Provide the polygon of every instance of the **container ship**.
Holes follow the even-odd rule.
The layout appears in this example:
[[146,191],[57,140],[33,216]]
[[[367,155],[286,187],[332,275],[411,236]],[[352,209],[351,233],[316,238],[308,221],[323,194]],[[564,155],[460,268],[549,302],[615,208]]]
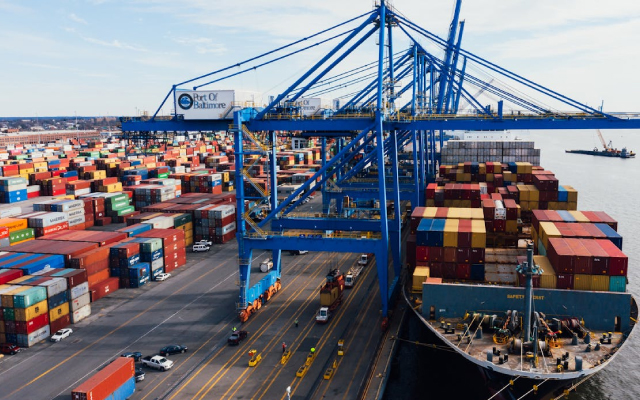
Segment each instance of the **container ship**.
[[[416,207],[412,213],[406,252],[410,278],[404,288],[404,297],[429,332],[429,338],[453,351],[466,362],[477,367],[488,385],[485,398],[504,399],[547,399],[565,395],[608,365],[623,347],[634,329],[638,314],[636,300],[626,291],[628,259],[622,251],[622,238],[617,232],[617,222],[604,212],[577,211],[577,191],[569,185],[560,185],[553,173],[531,163],[513,160],[537,153],[532,142],[464,141],[454,144],[450,142],[443,150],[443,158],[456,164],[439,166],[439,176],[426,189],[426,207]],[[475,161],[460,162],[460,158],[471,158]]]

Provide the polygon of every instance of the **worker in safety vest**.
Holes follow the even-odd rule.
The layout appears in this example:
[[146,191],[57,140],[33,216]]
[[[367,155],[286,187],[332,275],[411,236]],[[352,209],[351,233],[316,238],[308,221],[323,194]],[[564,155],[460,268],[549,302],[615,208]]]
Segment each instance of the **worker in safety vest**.
[[315,353],[315,349],[313,346],[310,351],[311,351],[311,354],[314,354]]
[[286,343],[284,342],[282,343],[282,347],[283,353],[284,353],[286,349]]

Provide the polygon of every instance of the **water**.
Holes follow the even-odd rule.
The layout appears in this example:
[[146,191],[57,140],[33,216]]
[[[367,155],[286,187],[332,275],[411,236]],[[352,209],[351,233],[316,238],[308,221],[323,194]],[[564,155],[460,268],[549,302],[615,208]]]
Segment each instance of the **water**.
[[[565,149],[591,149],[600,145],[595,131],[533,131],[519,134],[523,139],[532,140],[541,151],[541,165],[554,173],[561,183],[573,186],[578,192],[578,209],[588,211],[605,211],[619,222],[618,231],[623,237],[623,250],[629,258],[628,290],[640,301],[640,234],[636,229],[640,228],[640,159],[620,159],[565,153]],[[464,363],[455,363],[441,351],[408,344],[399,346],[398,356],[394,363],[385,397],[387,399],[417,399],[452,398],[478,399],[478,388],[484,385]],[[623,350],[607,368],[580,386],[577,392],[570,395],[570,400],[640,399],[640,372],[637,367],[640,356],[640,334],[636,331]],[[613,145],[619,148],[624,146],[636,152],[640,151],[640,131],[603,131],[606,141],[613,140]],[[410,320],[401,336],[413,341],[426,340],[415,320]]]

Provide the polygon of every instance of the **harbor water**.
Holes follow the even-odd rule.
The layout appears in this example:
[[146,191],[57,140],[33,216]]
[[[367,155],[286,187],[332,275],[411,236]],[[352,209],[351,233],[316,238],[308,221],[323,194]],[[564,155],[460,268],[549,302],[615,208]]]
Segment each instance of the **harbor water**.
[[[541,166],[555,173],[561,184],[571,185],[578,190],[578,209],[588,211],[605,211],[619,222],[618,231],[624,238],[623,251],[629,258],[628,284],[627,289],[640,301],[640,210],[640,159],[623,159],[564,153],[566,149],[592,149],[601,145],[595,131],[572,131],[545,131],[515,132],[517,137],[535,142],[536,148],[541,149]],[[416,345],[415,341],[423,343],[428,340],[427,330],[413,315],[407,322],[400,337],[413,342],[401,342],[394,360],[384,399],[426,399],[445,398],[486,400],[490,397],[484,389],[485,382],[477,370],[445,350],[422,345]],[[585,382],[568,397],[573,400],[631,399],[640,398],[640,372],[637,368],[637,361],[640,357],[640,334],[636,332],[608,367]],[[603,134],[607,142],[611,140],[616,148],[626,147],[636,152],[640,151],[640,131],[620,130],[604,130]]]

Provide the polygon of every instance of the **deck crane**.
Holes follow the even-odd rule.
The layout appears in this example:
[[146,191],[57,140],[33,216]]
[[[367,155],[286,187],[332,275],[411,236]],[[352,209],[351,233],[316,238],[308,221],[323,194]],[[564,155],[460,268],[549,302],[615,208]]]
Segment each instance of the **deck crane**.
[[[123,132],[132,132],[140,138],[148,138],[167,132],[225,131],[234,137],[237,220],[239,294],[236,306],[240,318],[248,318],[260,297],[281,286],[281,249],[359,253],[375,253],[383,323],[387,323],[390,300],[399,286],[401,237],[400,201],[410,200],[413,208],[424,202],[425,192],[437,155],[436,132],[459,130],[640,129],[640,118],[603,112],[527,79],[461,47],[460,0],[457,0],[448,38],[443,38],[417,24],[382,0],[372,10],[324,30],[243,61],[173,85],[153,116],[125,117],[121,119]],[[290,74],[289,59],[324,44],[329,50],[291,85],[265,104],[231,99],[223,105],[235,107],[224,114],[218,114],[215,107],[193,107],[193,101],[209,93],[215,98],[220,91],[200,89],[279,61],[281,74]],[[279,148],[275,134],[294,131],[302,137],[318,139],[321,144],[320,166],[300,187],[283,199],[278,197],[277,162]],[[296,209],[312,192],[322,190],[327,186],[338,205],[346,198],[376,200],[379,218],[346,218],[339,212],[324,212],[320,215],[296,214]],[[333,88],[341,90],[333,93],[344,102],[343,110],[308,116],[300,112],[300,102],[318,92],[327,95]],[[272,250],[273,269],[251,281],[251,261],[255,250]],[[251,181],[248,171],[260,159],[268,172],[266,186]],[[409,178],[398,176],[403,146],[410,154],[415,173]],[[499,100],[495,109],[471,94],[480,88]],[[266,206],[267,215],[259,221],[253,220],[247,202]],[[470,104],[471,113],[458,110],[460,96]],[[353,69],[353,60],[359,65],[367,50],[370,58],[364,68]],[[165,103],[175,111],[167,118],[158,115]],[[376,172],[365,179],[357,175],[366,168]],[[390,91],[389,83],[406,82],[405,86]],[[393,48],[407,43],[410,47],[396,53]],[[375,35],[376,47],[372,53],[369,38]],[[495,76],[497,81],[489,82],[482,76]],[[389,268],[389,253],[393,256],[393,269]],[[503,105],[511,109],[512,113],[503,113]],[[304,234],[295,234],[300,230],[309,230]]]
[[[615,151],[612,147],[612,141],[608,141],[610,142],[607,144],[600,130],[598,129],[596,129],[597,134],[599,138],[604,149],[604,151],[609,152]],[[593,149],[596,150],[598,149]]]

